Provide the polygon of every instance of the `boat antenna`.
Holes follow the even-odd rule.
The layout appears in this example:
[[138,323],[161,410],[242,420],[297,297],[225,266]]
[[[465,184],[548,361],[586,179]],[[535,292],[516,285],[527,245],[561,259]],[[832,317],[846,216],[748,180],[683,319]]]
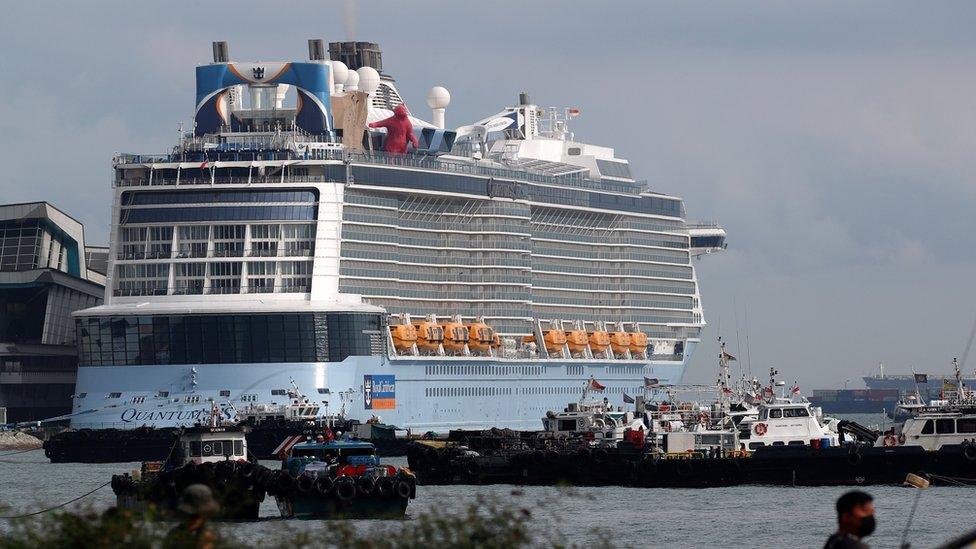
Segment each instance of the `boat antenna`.
[[976,319],[974,319],[974,322],[966,345],[962,357],[959,367],[964,370],[966,362],[974,340],[974,337],[976,337]]
[[[733,303],[735,319],[736,345],[737,355],[741,357],[741,349],[739,333],[738,318],[738,313],[737,309],[736,298],[733,294]],[[740,374],[743,366],[739,365]]]
[[748,375],[751,377],[752,376],[751,363],[751,352],[749,340],[748,308],[747,303],[744,306],[746,339],[747,345],[746,359],[748,371]]

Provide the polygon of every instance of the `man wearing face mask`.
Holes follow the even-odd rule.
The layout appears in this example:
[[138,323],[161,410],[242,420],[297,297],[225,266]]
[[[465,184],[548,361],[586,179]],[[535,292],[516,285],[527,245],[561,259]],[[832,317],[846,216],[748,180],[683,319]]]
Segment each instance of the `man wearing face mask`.
[[823,549],[868,549],[868,547],[862,540],[873,533],[876,527],[876,523],[872,496],[864,492],[855,490],[845,493],[837,500],[836,507],[838,518],[838,531],[829,537]]

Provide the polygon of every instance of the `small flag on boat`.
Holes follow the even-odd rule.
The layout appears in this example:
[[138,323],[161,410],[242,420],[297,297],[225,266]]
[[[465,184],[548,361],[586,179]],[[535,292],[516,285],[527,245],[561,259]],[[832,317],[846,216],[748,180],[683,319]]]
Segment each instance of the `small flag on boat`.
[[567,113],[569,117],[576,117],[580,115],[581,113],[580,109],[576,107],[571,107],[567,109]]
[[799,384],[795,382],[791,389],[791,393],[795,395],[800,393],[800,389],[798,385]]
[[623,402],[627,404],[634,404],[636,400],[625,393],[623,393]]
[[722,391],[725,395],[729,395],[733,394],[733,391],[728,387],[723,387]]
[[644,384],[645,388],[655,387],[659,384],[659,380],[656,378],[652,378],[644,377]]
[[923,373],[915,373],[914,376],[914,382],[917,383],[923,384],[927,384],[927,374]]
[[737,361],[736,357],[727,352],[723,351],[721,355],[721,359],[729,361]]
[[208,160],[205,160],[201,163],[200,168],[201,169],[207,169],[209,165],[209,164]]
[[945,378],[943,381],[943,390],[946,391],[953,391],[957,389],[956,385]]
[[591,377],[588,383],[588,388],[593,391],[601,392],[605,390],[605,386],[599,383],[598,381]]

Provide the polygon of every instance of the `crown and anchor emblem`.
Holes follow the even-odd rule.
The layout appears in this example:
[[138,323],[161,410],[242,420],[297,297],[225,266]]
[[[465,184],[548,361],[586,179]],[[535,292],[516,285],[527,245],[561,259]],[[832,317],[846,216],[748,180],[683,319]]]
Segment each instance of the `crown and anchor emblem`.
[[253,67],[252,70],[252,74],[254,79],[259,80],[263,79],[265,74],[265,67]]

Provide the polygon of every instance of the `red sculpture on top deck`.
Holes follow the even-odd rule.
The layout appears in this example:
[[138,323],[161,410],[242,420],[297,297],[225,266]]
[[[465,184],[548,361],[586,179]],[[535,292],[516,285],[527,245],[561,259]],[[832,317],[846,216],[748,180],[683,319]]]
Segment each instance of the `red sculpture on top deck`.
[[405,154],[407,151],[407,141],[408,139],[416,150],[419,146],[418,138],[414,135],[412,125],[409,118],[407,108],[402,103],[394,108],[392,116],[382,120],[368,124],[370,128],[387,128],[387,134],[383,148],[385,152],[397,154]]

